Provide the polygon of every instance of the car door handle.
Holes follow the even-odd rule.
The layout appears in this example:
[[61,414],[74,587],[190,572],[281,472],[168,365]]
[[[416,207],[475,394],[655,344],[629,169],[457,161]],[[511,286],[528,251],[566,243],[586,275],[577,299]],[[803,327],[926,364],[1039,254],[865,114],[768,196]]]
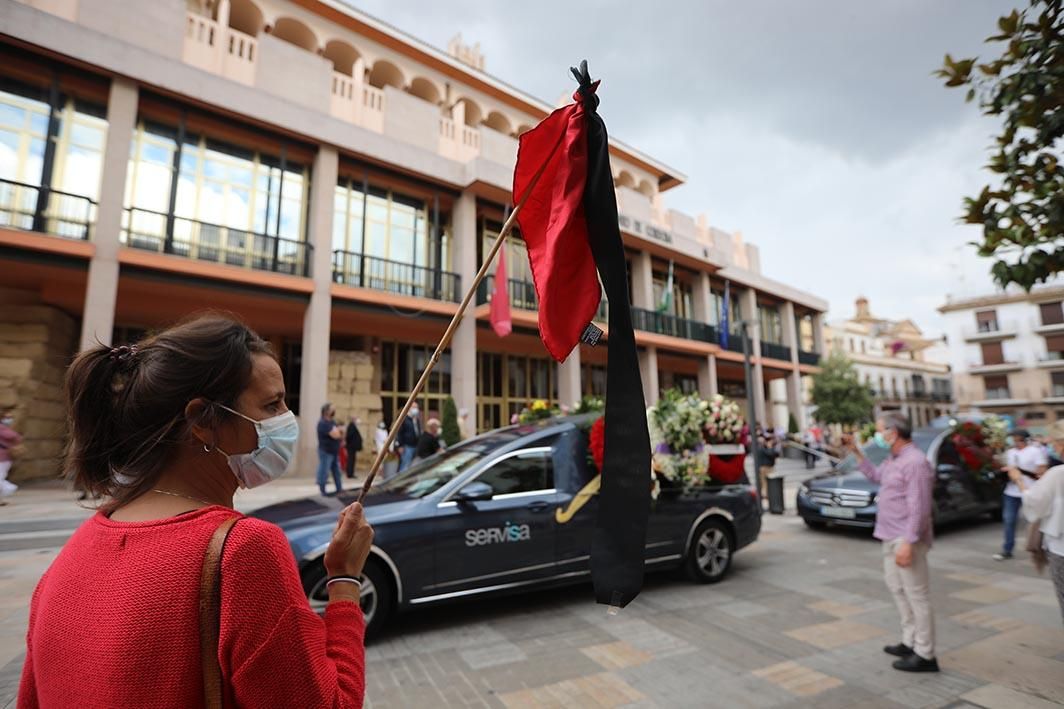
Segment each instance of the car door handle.
[[544,511],[549,507],[549,503],[545,501],[536,501],[531,503],[526,507],[531,511],[536,512],[540,512]]

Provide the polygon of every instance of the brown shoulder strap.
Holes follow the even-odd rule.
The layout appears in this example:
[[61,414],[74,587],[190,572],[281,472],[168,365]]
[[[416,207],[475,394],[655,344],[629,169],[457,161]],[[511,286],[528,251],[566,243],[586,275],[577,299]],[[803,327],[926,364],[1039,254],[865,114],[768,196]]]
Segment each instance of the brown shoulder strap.
[[202,670],[205,695],[205,706],[209,709],[222,709],[223,699],[221,669],[218,661],[220,626],[220,577],[222,553],[228,534],[239,517],[231,517],[222,522],[212,535],[204,558],[200,581],[199,596],[199,628]]

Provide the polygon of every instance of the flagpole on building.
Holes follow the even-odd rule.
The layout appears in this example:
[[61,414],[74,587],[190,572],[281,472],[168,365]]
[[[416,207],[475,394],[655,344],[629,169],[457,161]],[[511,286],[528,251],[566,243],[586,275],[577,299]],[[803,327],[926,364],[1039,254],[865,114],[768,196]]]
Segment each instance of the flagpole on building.
[[363,501],[383,463],[385,457],[392,447],[402,423],[426,384],[430,374],[451,341],[480,284],[486,276],[490,267],[513,227],[518,216],[561,143],[560,139],[554,146],[544,162],[532,177],[525,192],[513,209],[490,248],[451,321],[407,400],[393,421],[387,439],[378,452],[358,497],[359,502]]

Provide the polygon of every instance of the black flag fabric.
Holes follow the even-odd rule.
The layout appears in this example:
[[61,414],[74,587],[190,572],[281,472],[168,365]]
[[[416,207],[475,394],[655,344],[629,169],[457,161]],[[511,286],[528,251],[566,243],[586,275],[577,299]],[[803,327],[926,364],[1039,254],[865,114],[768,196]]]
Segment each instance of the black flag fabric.
[[591,250],[609,303],[608,352],[604,458],[597,525],[594,533],[591,554],[591,572],[597,602],[622,608],[638,595],[643,583],[647,521],[649,512],[651,456],[645,403],[630,307],[626,261],[618,221],[618,212],[605,123],[597,111],[598,102],[585,60],[579,69],[572,69],[584,97],[587,125],[587,172],[583,201]]

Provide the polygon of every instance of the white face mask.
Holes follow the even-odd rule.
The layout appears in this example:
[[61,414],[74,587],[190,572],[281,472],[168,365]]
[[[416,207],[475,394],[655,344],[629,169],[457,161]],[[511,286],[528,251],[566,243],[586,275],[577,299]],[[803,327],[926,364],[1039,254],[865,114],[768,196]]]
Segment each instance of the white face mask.
[[248,453],[230,455],[219,449],[219,453],[226,456],[229,465],[242,488],[254,488],[275,480],[285,474],[292,461],[299,436],[299,425],[294,413],[289,411],[262,421],[256,421],[228,407],[221,405],[226,410],[252,423],[256,429],[258,440],[255,450]]
[[9,427],[13,425],[14,421],[13,417],[4,417],[0,420],[0,424],[4,425]]
[[409,414],[413,417],[418,417],[419,413],[419,409],[416,407],[412,407],[409,412]]

